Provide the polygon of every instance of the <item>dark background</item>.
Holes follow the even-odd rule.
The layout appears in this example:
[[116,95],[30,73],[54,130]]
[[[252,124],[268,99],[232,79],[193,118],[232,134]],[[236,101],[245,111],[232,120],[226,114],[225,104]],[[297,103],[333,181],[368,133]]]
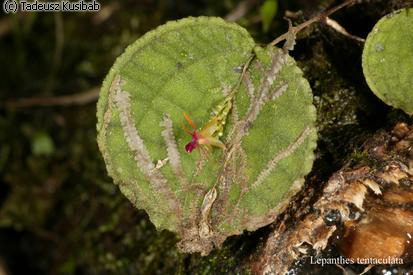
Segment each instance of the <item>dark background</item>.
[[[179,253],[175,245],[178,240],[174,234],[166,231],[157,232],[144,211],[134,209],[106,174],[105,166],[96,143],[96,101],[100,84],[115,60],[126,47],[146,32],[168,21],[185,17],[203,15],[224,17],[236,8],[240,0],[173,0],[105,1],[101,0],[101,12],[45,13],[40,12],[9,14],[0,13],[0,268],[11,274],[150,274],[193,273],[200,274],[244,272],[250,257],[262,244],[271,227],[229,239],[221,250],[216,250],[207,257]],[[361,69],[361,55],[364,44],[341,35],[321,21],[300,33],[293,55],[311,84],[318,113],[319,138],[316,162],[311,176],[321,183],[345,163],[353,159],[355,150],[378,129],[390,129],[397,120],[412,122],[406,115],[387,106],[374,96],[366,84]],[[297,24],[343,2],[328,0],[279,0],[277,13],[267,32],[263,31],[260,9],[263,1],[250,1],[249,11],[237,21],[247,29],[258,43],[268,43],[288,29],[283,16],[286,10],[303,12],[292,21]],[[354,35],[364,38],[382,16],[396,9],[412,5],[410,1],[382,0],[361,0],[331,16]],[[323,270],[297,269],[297,274],[315,274]],[[323,273],[341,273],[339,269]]]

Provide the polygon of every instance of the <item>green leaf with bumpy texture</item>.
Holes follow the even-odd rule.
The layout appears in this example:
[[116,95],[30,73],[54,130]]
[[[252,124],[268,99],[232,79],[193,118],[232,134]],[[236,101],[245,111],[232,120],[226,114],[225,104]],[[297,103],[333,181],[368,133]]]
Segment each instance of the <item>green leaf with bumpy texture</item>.
[[[145,35],[132,44],[116,62],[103,83],[98,105],[98,142],[109,172],[124,194],[136,207],[145,209],[158,229],[168,229],[179,234],[181,241],[178,245],[184,252],[201,252],[204,256],[215,246],[219,247],[228,236],[239,234],[244,230],[254,230],[272,222],[278,214],[286,208],[289,200],[301,187],[305,176],[311,169],[316,141],[315,116],[310,87],[292,58],[279,49],[257,47],[245,29],[218,18],[199,17],[170,22]],[[227,111],[221,112],[220,119],[224,122],[222,135],[214,136],[225,144],[225,149],[214,147],[205,155],[205,145],[200,145],[190,154],[185,151],[185,146],[192,138],[180,127],[184,121],[183,112],[189,114],[198,127],[204,125],[214,117],[212,112],[224,103]]]
[[362,62],[364,75],[371,90],[382,100],[387,104],[400,109],[413,116],[413,8],[396,11],[383,17],[374,27],[368,36],[364,46]]

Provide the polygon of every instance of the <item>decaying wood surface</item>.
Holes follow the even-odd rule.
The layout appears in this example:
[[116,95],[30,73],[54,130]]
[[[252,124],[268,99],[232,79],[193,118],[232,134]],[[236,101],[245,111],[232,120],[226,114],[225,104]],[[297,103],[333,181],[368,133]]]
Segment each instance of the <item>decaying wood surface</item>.
[[[381,131],[365,143],[358,161],[350,163],[337,172],[333,174],[324,186],[322,194],[313,205],[309,201],[304,201],[307,205],[298,207],[293,219],[301,221],[293,224],[287,215],[276,223],[275,230],[271,233],[262,249],[251,262],[251,268],[255,274],[286,274],[297,261],[310,257],[317,258],[324,250],[333,246],[345,260],[357,264],[377,264],[381,263],[396,264],[402,264],[406,267],[413,262],[413,126],[405,123],[398,123],[390,133]],[[371,259],[374,263],[366,263],[364,259]]]

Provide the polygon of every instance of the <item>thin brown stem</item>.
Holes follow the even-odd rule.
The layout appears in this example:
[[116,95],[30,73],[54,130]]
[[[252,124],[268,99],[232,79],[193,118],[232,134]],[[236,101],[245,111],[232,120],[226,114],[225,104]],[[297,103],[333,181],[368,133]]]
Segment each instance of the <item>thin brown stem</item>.
[[316,22],[320,21],[334,13],[339,10],[354,3],[356,1],[354,0],[347,0],[341,4],[324,12],[323,12],[318,15],[299,25],[294,27],[292,27],[285,33],[273,40],[270,44],[270,45],[274,46],[280,42],[287,39],[291,32],[295,35],[302,30],[312,24]]
[[15,100],[11,100],[3,102],[5,103],[0,103],[0,107],[16,108],[35,107],[46,107],[59,106],[78,105],[82,105],[90,103],[96,101],[99,95],[100,87],[96,87],[89,90],[76,94],[64,96],[50,97],[40,97],[26,98],[22,98]]
[[254,7],[259,1],[257,0],[244,0],[240,2],[239,3],[231,12],[230,12],[225,16],[225,20],[232,22],[235,22],[239,20],[247,14],[253,6]]

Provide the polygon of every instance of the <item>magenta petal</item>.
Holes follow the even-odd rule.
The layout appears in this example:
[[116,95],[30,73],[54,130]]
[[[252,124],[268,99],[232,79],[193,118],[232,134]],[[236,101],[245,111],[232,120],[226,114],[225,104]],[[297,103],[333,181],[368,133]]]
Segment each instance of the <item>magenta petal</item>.
[[185,147],[186,151],[189,153],[191,153],[193,150],[194,149],[196,148],[197,144],[195,140],[192,140],[192,141],[188,143]]
[[198,143],[198,136],[196,130],[192,135],[192,139],[185,147],[185,148],[188,153],[190,153],[197,147]]
[[196,131],[195,130],[193,134],[192,132],[192,140],[185,146],[185,150],[189,153],[191,153],[198,145],[198,135]]

